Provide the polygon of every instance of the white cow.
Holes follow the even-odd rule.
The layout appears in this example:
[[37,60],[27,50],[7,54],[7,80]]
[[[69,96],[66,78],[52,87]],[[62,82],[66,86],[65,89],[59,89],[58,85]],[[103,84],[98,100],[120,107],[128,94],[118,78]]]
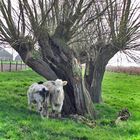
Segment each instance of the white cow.
[[64,93],[63,86],[67,85],[67,81],[63,81],[60,79],[58,79],[54,81],[49,81],[42,83],[49,89],[50,97],[50,102],[53,114],[54,115],[58,115],[58,117],[61,117],[61,112],[64,100]]
[[49,92],[48,88],[41,83],[35,83],[33,84],[29,87],[29,88],[27,92],[28,102],[29,109],[31,110],[33,104],[34,105],[35,103],[36,107],[36,111],[40,113],[41,117],[47,116],[48,117],[47,105],[46,101],[47,103],[49,96]]

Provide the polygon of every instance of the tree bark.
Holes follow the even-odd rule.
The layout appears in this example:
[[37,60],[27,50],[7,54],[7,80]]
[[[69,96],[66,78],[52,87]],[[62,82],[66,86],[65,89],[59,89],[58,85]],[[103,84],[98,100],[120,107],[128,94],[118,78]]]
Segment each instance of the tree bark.
[[[39,40],[39,44],[41,47],[42,53],[42,57],[44,61],[48,64],[55,73],[59,79],[66,80],[68,81],[68,85],[64,88],[65,90],[65,99],[63,107],[63,113],[64,115],[73,114],[77,114],[84,115],[88,114],[90,116],[94,116],[94,110],[92,102],[90,95],[85,86],[85,84],[82,77],[82,70],[79,63],[77,63],[77,61],[73,53],[65,44],[66,41],[59,38],[55,36],[51,37],[48,37],[48,39],[44,38],[44,36],[40,36]],[[51,55],[47,53],[51,51]]]
[[94,60],[93,58],[89,60],[93,60],[89,62],[88,61],[89,68],[87,76],[85,76],[86,85],[90,86],[88,87],[90,92],[90,95],[92,99],[93,103],[100,103],[102,100],[102,81],[104,76],[105,68],[108,62],[118,51],[119,50],[114,47],[109,45],[105,45],[107,46],[102,47],[94,57]]
[[93,102],[96,103],[100,103],[102,100],[101,94],[102,90],[101,92],[102,82],[105,70],[105,65],[101,64],[103,63],[99,61],[98,64],[97,62],[94,68],[93,78],[92,81],[90,89],[90,94]]
[[85,78],[86,87],[89,91],[90,89],[93,78],[94,66],[95,68],[94,63],[91,58],[89,61],[90,62],[86,62],[85,71],[84,80]]
[[73,82],[74,96],[76,108],[77,114],[84,115],[94,116],[95,118],[95,112],[91,98],[89,93],[85,86],[85,83],[82,77],[76,76],[73,77]]
[[32,57],[34,56],[32,54],[33,48],[31,43],[26,40],[23,41],[25,42],[19,42],[14,46],[13,47],[19,54],[24,62],[25,63],[36,72],[42,76],[48,79],[49,80],[53,80],[57,79],[57,76],[54,71],[50,68],[51,67],[42,60],[37,58]]

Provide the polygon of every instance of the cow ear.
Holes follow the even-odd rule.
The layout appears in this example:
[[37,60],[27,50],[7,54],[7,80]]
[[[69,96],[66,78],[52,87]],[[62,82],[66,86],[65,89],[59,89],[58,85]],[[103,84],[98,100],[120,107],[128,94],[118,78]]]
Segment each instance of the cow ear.
[[63,81],[63,86],[67,85],[67,81]]

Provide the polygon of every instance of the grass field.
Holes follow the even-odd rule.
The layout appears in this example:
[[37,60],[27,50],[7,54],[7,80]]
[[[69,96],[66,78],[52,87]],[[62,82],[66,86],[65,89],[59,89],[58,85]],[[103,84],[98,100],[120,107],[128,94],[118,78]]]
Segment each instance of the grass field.
[[[140,76],[112,73],[106,73],[103,83],[103,97],[104,103],[99,105],[95,105],[97,112],[98,119],[97,120],[97,126],[93,129],[83,124],[75,122],[69,119],[62,120],[50,119],[46,119],[42,120],[39,115],[34,112],[31,113],[27,108],[27,101],[26,92],[29,85],[34,82],[39,81],[44,79],[38,76],[35,72],[29,71],[18,72],[14,72],[8,73],[9,72],[0,73],[0,140],[140,140]],[[122,122],[116,126],[111,126],[106,123],[112,120],[116,117],[118,111],[126,106],[132,114],[131,118],[126,122]]]

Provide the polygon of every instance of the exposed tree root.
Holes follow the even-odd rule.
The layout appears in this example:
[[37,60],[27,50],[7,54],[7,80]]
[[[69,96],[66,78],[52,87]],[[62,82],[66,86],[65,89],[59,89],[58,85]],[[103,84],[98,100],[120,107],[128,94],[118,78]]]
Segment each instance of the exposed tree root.
[[74,115],[70,115],[70,118],[77,122],[79,122],[88,126],[91,128],[95,128],[96,124],[95,120],[92,120],[80,115],[76,115],[78,114]]

